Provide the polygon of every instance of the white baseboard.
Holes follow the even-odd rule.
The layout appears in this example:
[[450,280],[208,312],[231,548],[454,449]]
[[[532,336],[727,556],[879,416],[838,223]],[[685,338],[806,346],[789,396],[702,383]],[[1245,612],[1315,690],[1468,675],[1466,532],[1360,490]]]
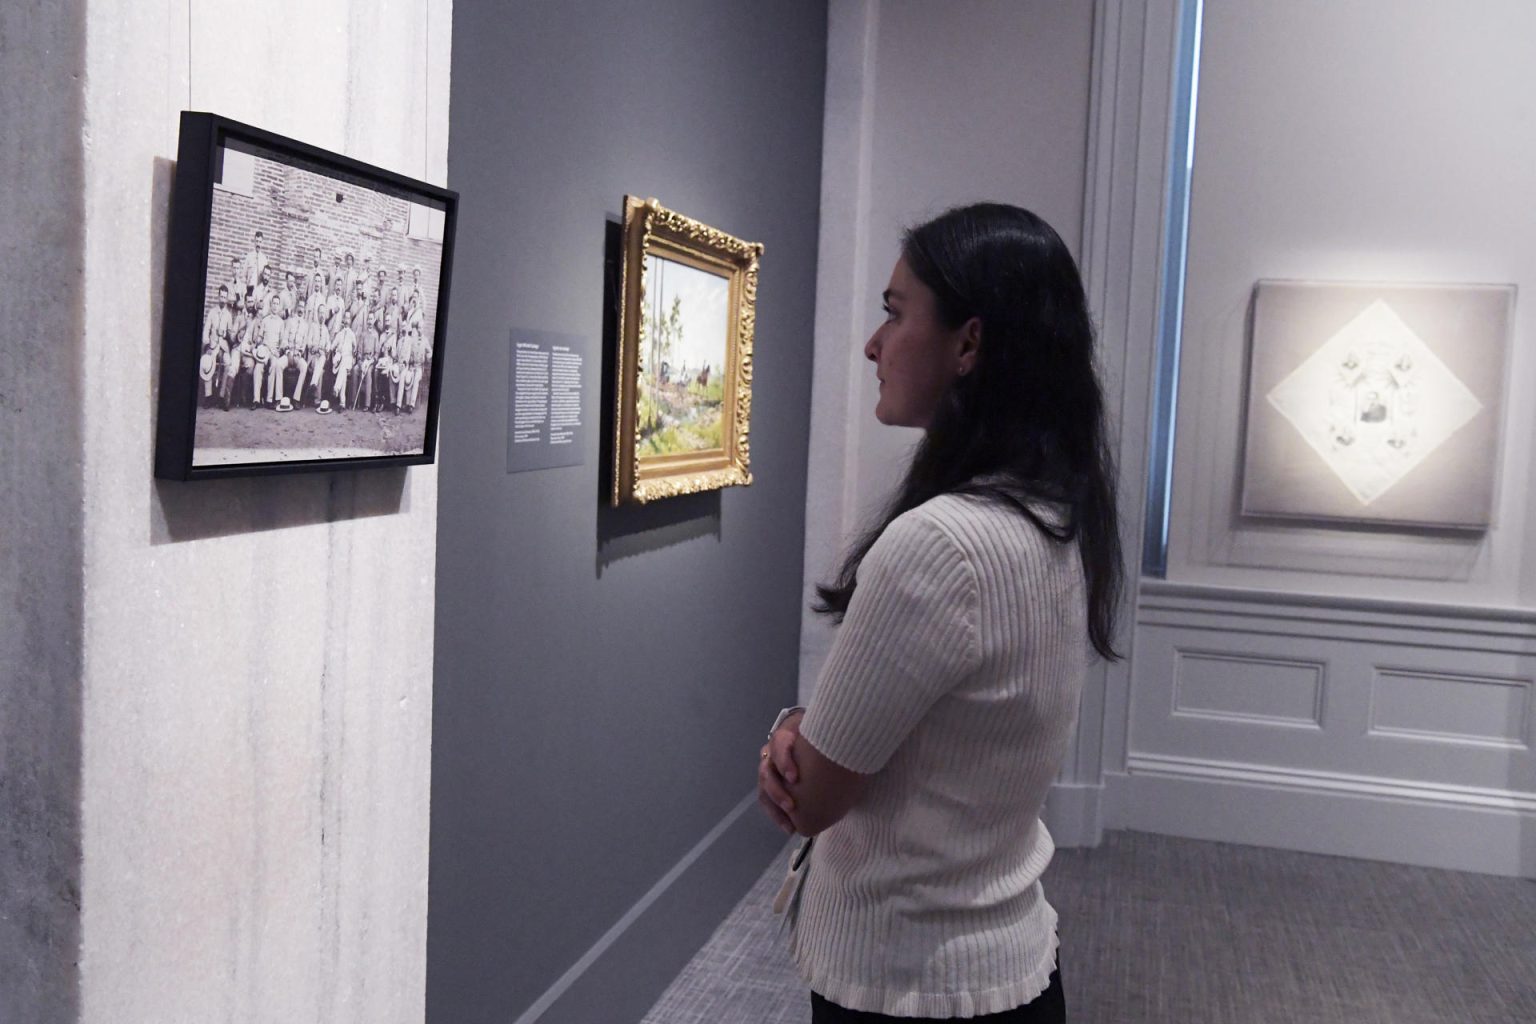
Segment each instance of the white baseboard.
[[1058,848],[1091,847],[1098,846],[1102,838],[1101,798],[1103,790],[1101,785],[1068,784],[1057,782],[1048,794],[1041,817]]
[[1536,878],[1536,797],[1522,792],[1420,784],[1332,773],[1132,755],[1126,772],[1106,774],[1102,807],[1103,827],[1507,876]]

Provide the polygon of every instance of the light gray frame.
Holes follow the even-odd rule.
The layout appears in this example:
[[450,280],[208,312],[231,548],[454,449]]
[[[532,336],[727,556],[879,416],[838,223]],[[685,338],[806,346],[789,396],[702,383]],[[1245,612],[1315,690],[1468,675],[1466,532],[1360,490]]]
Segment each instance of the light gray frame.
[[[1254,294],[1241,512],[1246,516],[1390,525],[1421,529],[1486,530],[1493,521],[1515,290],[1513,285],[1426,285],[1258,281]],[[1410,432],[1438,412],[1463,421],[1446,438],[1425,445],[1394,482],[1350,485],[1330,463],[1346,457],[1322,454],[1330,443],[1314,430],[1311,442],[1290,416],[1296,415],[1293,395],[1303,379],[1314,385],[1332,372],[1341,382],[1350,370],[1310,361],[1326,345],[1334,357],[1344,342],[1333,340],[1346,330],[1363,331],[1363,324],[1380,325],[1369,337],[1392,339],[1401,325],[1423,344],[1407,343],[1419,356],[1405,364],[1415,397],[1401,417]],[[1362,415],[1351,422],[1360,429],[1359,441],[1383,453],[1384,431]],[[1402,342],[1382,340],[1378,353]],[[1346,453],[1347,444],[1334,444],[1331,451]],[[1412,439],[1396,443],[1411,452]],[[1291,413],[1281,410],[1289,398]]]

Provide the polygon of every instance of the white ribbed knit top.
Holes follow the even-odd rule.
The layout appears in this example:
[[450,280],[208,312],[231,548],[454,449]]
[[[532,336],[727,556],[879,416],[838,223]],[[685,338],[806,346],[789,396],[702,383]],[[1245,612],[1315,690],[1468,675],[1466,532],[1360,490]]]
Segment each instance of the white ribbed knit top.
[[810,988],[843,1007],[897,1016],[967,1017],[999,1012],[1030,1002],[1046,988],[1056,954],[1056,916],[1038,882],[1055,849],[1038,814],[1072,735],[1088,654],[1084,582],[1077,546],[1053,541],[1015,510],[974,498],[944,494],[893,520],[860,564],[858,584],[799,731],[819,752],[848,769],[874,776],[858,805],[815,840],[791,922],[793,957]]

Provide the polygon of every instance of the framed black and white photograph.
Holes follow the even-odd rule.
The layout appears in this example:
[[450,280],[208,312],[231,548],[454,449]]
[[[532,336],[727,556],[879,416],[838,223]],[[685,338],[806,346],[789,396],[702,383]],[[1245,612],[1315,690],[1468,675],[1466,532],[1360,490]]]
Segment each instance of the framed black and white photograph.
[[183,111],[169,235],[155,470],[157,477],[180,480],[248,474],[432,463],[434,459],[457,196],[454,192],[212,114]]

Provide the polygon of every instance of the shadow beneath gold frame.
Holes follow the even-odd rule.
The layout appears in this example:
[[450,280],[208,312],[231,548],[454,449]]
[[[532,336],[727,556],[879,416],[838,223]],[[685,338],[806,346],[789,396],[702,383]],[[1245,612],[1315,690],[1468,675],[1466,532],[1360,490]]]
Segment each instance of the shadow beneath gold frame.
[[600,578],[605,568],[619,561],[701,538],[713,537],[718,541],[721,536],[721,493],[717,490],[672,498],[641,505],[628,505],[617,508],[602,506],[598,511],[596,574]]

